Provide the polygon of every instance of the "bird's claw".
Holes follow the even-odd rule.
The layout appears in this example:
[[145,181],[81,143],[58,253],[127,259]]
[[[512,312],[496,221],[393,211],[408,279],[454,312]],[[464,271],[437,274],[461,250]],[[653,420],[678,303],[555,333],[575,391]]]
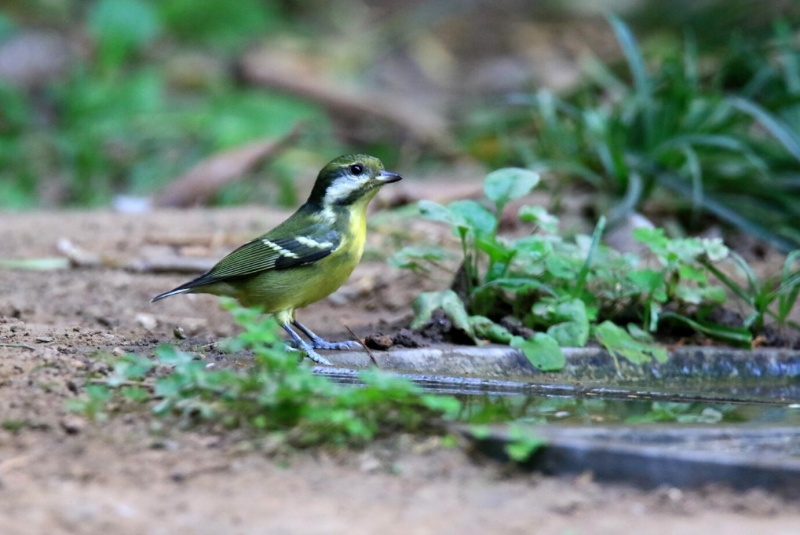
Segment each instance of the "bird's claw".
[[329,366],[334,365],[330,361],[325,358],[312,349],[306,349],[305,352],[307,357],[316,363]]

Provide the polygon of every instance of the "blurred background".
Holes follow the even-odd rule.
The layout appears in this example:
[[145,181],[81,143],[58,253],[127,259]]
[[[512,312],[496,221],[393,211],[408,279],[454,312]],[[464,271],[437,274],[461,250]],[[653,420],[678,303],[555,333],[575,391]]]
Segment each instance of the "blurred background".
[[540,0],[462,1],[338,0],[0,0],[0,208],[16,210],[57,207],[115,207],[120,210],[248,203],[293,206],[302,200],[321,165],[347,151],[372,153],[405,175],[456,183],[459,171],[480,180],[484,169],[510,165],[533,167],[544,173],[554,209],[569,195],[585,195],[587,219],[606,213],[614,222],[641,211],[676,234],[732,228],[785,251],[800,246],[800,2],[793,0]]

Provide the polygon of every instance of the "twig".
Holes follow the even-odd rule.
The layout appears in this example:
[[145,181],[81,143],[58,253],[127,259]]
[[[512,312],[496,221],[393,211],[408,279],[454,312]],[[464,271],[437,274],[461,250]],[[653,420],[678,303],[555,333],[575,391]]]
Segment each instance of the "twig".
[[378,363],[371,351],[368,347],[354,332],[349,326],[345,325],[345,327],[347,330],[353,337],[363,348],[368,355],[375,366],[379,367]]
[[33,351],[37,350],[36,349],[35,347],[27,344],[21,343],[0,343],[0,347],[13,348],[25,349]]
[[84,269],[101,268],[119,269],[139,273],[177,273],[186,274],[203,273],[212,268],[216,261],[212,259],[201,258],[181,257],[148,260],[142,259],[128,260],[98,255],[90,253],[73,244],[70,240],[62,239],[57,242],[57,249],[69,260],[71,267]]
[[247,171],[273,158],[295,142],[302,135],[303,123],[298,123],[286,135],[278,139],[262,139],[237,148],[218,153],[201,161],[180,177],[173,181],[160,193],[154,198],[154,205],[161,207],[187,207],[205,203],[210,199],[224,186],[242,178]]

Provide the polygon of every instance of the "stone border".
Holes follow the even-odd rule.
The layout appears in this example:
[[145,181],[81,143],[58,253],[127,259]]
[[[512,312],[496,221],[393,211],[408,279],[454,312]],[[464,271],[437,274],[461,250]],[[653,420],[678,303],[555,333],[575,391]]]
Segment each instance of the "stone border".
[[[646,488],[667,485],[682,488],[690,488],[716,483],[743,490],[759,487],[796,499],[800,494],[800,428],[782,427],[676,427],[672,426],[570,427],[543,426],[531,428],[530,432],[548,442],[522,466],[549,474],[581,474],[589,470],[598,481],[623,482]],[[459,431],[474,442],[478,450],[496,460],[509,461],[503,447],[509,442],[506,426],[494,426],[487,438],[476,439],[464,425]]]
[[365,367],[373,365],[372,357],[380,368],[409,372],[450,375],[513,378],[567,377],[580,380],[621,379],[635,380],[646,379],[693,378],[751,378],[755,379],[778,378],[783,379],[800,377],[800,351],[775,349],[744,350],[731,348],[686,346],[670,352],[670,359],[665,363],[653,363],[637,366],[622,358],[618,359],[619,369],[608,352],[600,348],[564,348],[567,364],[561,372],[545,373],[535,368],[519,350],[504,346],[493,345],[480,347],[460,346],[445,346],[415,349],[399,349],[388,351],[371,351],[372,358],[365,352],[327,352],[326,356],[337,366],[350,367]]
[[325,354],[336,367],[316,367],[317,371],[344,381],[352,370],[376,365],[380,368],[402,374],[431,390],[452,393],[484,393],[575,396],[685,401],[771,403],[784,404],[800,402],[800,351],[767,349],[754,351],[715,347],[684,347],[671,352],[669,362],[634,365],[624,359],[619,359],[619,368],[608,352],[599,348],[565,348],[567,363],[562,371],[545,373],[535,368],[519,350],[503,346],[470,347],[466,346],[441,346],[428,348],[363,352],[329,352]]

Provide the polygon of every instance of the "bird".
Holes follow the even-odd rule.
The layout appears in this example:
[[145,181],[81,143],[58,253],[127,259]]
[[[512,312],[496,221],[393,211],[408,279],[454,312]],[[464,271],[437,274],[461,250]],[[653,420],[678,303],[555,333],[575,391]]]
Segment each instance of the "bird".
[[[200,276],[153,298],[152,303],[178,294],[201,293],[231,297],[245,307],[260,307],[263,313],[271,314],[292,339],[294,347],[319,364],[332,365],[329,361],[315,350],[342,350],[359,348],[360,344],[354,341],[330,342],[317,335],[296,319],[296,311],[320,300],[337,290],[349,277],[361,259],[366,241],[366,213],[368,205],[382,186],[402,180],[401,175],[386,170],[378,158],[361,154],[339,156],[323,167],[317,177],[307,201],[290,217],[273,229],[236,249]],[[305,341],[297,331],[303,333],[310,341]]]

